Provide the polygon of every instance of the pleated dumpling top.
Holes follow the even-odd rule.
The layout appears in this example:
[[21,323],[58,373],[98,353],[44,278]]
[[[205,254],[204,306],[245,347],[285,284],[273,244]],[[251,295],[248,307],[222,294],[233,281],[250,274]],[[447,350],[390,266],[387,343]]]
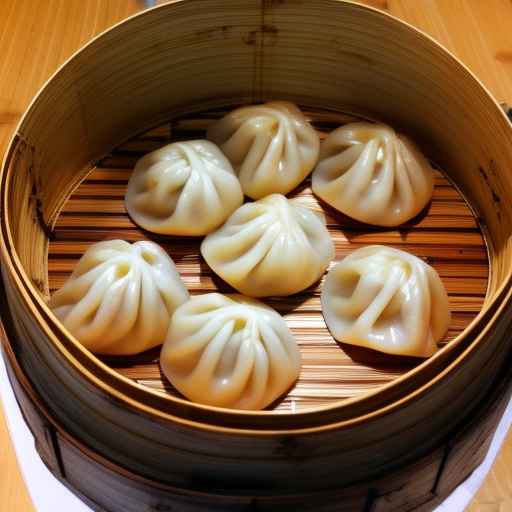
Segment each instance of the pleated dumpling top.
[[417,147],[405,137],[396,133],[392,128],[386,125],[360,122],[346,125],[334,130],[322,143],[319,161],[312,174],[312,188],[314,193],[330,205],[346,215],[364,223],[382,226],[396,226],[406,222],[418,214],[429,202],[433,193],[433,172],[429,163]]

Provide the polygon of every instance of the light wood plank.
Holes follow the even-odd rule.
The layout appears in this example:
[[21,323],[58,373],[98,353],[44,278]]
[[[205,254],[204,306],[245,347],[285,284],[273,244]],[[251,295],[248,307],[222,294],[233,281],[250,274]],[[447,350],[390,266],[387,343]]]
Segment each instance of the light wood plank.
[[[133,0],[1,0],[0,6],[0,159],[19,119],[35,93],[59,66],[75,51],[94,36],[119,21],[141,9],[142,1]],[[8,511],[25,512],[32,512],[34,509],[21,476],[5,424],[3,413],[0,408],[0,458],[1,462],[0,495],[0,509]]]
[[[13,447],[9,440],[9,434],[5,420],[2,406],[0,403],[0,460],[2,465],[0,483],[0,503],[3,510],[19,511],[21,512],[33,510],[33,506],[24,484],[21,478],[19,467]],[[3,509],[4,505],[7,508]]]
[[501,451],[483,485],[478,492],[470,506],[468,507],[467,512],[506,512],[512,510],[512,431],[509,431],[507,438],[506,438]]

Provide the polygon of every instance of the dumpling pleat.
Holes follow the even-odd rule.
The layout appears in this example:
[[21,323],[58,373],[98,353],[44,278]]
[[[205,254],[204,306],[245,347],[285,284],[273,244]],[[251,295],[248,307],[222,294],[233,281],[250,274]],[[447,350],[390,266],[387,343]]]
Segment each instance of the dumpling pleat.
[[411,176],[403,160],[401,153],[397,150],[395,153],[395,184],[393,192],[393,197],[390,203],[390,207],[395,215],[405,214],[412,215],[414,211],[414,201],[415,193],[411,181]]
[[252,120],[245,120],[237,130],[233,132],[229,138],[220,145],[223,152],[229,156],[234,168],[240,170],[243,166],[245,162],[259,165],[263,157],[271,139],[271,135],[267,129],[261,129],[269,126],[269,121],[264,118],[256,118]]
[[226,244],[215,250],[212,257],[219,258],[219,251],[227,255],[224,261],[219,263],[223,268],[222,272],[231,275],[233,279],[242,279],[258,265],[267,256],[279,234],[278,226],[270,225],[266,230],[254,229],[250,231],[241,230],[238,237],[232,239],[232,243],[238,245],[243,249],[237,258],[236,255],[239,249],[230,252],[230,247]]
[[[125,277],[114,280],[104,292],[100,296],[100,302],[98,308],[90,322],[83,322],[79,325],[72,328],[77,338],[93,344],[93,350],[101,350],[108,349],[109,345],[116,342],[119,338],[126,335],[129,331],[133,323],[133,317],[120,314],[122,310],[126,289],[129,285],[129,278]],[[116,325],[116,329],[111,328],[112,325]]]
[[398,267],[393,267],[390,272],[383,287],[379,290],[370,303],[365,309],[363,313],[359,316],[354,325],[354,330],[369,330],[377,321],[377,320],[387,306],[402,284],[403,270]]
[[319,181],[324,183],[336,180],[345,174],[358,159],[365,148],[365,146],[361,144],[357,144],[347,148],[343,151],[326,158],[322,163],[326,170],[319,176]]
[[296,362],[294,358],[290,358],[288,353],[284,347],[282,341],[273,329],[269,325],[262,323],[261,328],[262,339],[270,364],[268,380],[268,384],[269,388],[275,396],[276,399],[280,391],[282,393],[283,388],[286,388],[286,384],[290,381],[290,376],[295,372]]
[[260,342],[253,343],[254,353],[254,363],[250,377],[240,398],[235,403],[235,408],[246,409],[260,409],[266,406],[268,400],[266,397],[270,385],[269,380],[269,372],[270,360],[269,355]]

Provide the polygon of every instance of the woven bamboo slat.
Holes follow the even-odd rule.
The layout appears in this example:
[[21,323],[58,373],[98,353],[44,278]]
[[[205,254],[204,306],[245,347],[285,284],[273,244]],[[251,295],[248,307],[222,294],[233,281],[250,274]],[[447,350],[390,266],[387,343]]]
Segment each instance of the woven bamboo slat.
[[[156,236],[137,227],[127,214],[124,205],[124,196],[131,169],[110,168],[108,163],[125,158],[124,163],[134,166],[138,158],[166,144],[189,137],[206,138],[205,130],[209,123],[226,112],[217,110],[202,117],[196,113],[192,119],[181,118],[133,138],[116,148],[91,171],[65,204],[56,222],[49,248],[48,275],[50,292],[62,286],[84,251],[93,243],[116,236],[128,240],[152,239],[163,246],[174,259],[185,284],[192,294],[234,291],[210,270],[200,255],[201,238]],[[448,292],[453,312],[452,322],[441,344],[445,344],[461,333],[480,311],[487,287],[488,267],[485,244],[476,220],[461,194],[440,171],[436,171],[433,200],[423,213],[399,229],[385,230],[361,224],[339,213],[314,197],[308,180],[289,196],[298,198],[312,208],[324,212],[330,234],[336,245],[336,260],[358,247],[371,243],[396,245],[415,254],[420,246],[423,250],[421,257],[438,271]],[[389,382],[406,373],[422,361],[412,358],[400,358],[337,343],[330,334],[323,319],[320,302],[321,281],[304,292],[291,297],[268,299],[267,303],[283,314],[299,343],[303,359],[301,375],[293,389],[273,406],[276,411],[296,411],[328,404],[347,398],[358,396]],[[122,375],[153,389],[180,396],[162,375],[158,364],[159,348],[136,357],[124,358],[104,358],[105,362]],[[344,123],[357,120],[354,116],[318,111],[306,114],[322,135]],[[467,251],[479,251],[481,257],[472,256],[460,257]],[[457,249],[452,256],[448,251],[455,245]]]

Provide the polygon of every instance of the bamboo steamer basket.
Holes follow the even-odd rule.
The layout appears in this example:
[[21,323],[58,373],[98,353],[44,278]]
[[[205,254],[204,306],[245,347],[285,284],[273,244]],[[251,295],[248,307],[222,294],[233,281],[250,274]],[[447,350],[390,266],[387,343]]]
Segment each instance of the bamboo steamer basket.
[[[100,510],[405,510],[420,506],[429,507],[452,490],[480,461],[509,392],[510,329],[512,322],[510,236],[512,183],[506,171],[512,166],[512,132],[504,113],[470,72],[442,47],[417,30],[378,11],[352,3],[331,0],[229,1],[183,0],[170,3],[131,18],[98,37],[72,57],[40,91],[20,123],[4,160],[1,178],[1,206],[4,349],[15,391],[43,458],[56,475]],[[475,217],[471,228],[463,223],[435,230],[428,214],[425,231],[410,231],[427,238],[441,260],[453,258],[454,283],[471,282],[471,271],[486,272],[488,252],[489,278],[478,309],[462,331],[427,362],[399,368],[396,376],[360,395],[298,410],[234,411],[202,406],[141,384],[89,353],[55,320],[45,302],[63,253],[76,251],[76,239],[58,237],[75,222],[89,234],[97,223],[86,215],[65,216],[75,211],[93,173],[105,173],[105,162],[124,155],[122,148],[149,138],[146,131],[175,119],[202,120],[216,110],[283,97],[311,110],[314,120],[340,119],[324,112],[346,112],[387,121],[414,137],[447,175],[449,190],[465,196]],[[384,242],[397,243],[403,233],[372,234]],[[95,194],[106,188],[113,176],[93,181]],[[460,300],[462,309],[471,304],[471,293]],[[79,208],[115,205],[93,202]]]

